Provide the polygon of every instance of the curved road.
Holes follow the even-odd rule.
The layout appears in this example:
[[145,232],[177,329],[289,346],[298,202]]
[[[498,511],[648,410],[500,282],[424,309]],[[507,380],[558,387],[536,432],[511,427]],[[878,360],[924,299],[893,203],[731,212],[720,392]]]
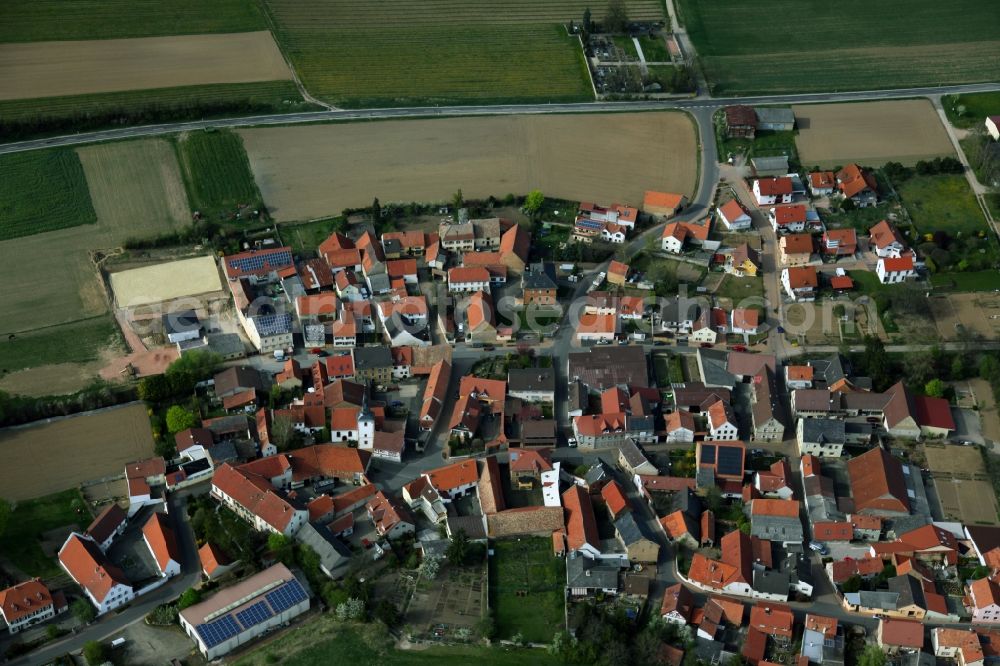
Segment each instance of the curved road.
[[426,117],[477,116],[556,113],[626,112],[630,111],[714,109],[731,104],[778,104],[839,102],[894,99],[980,92],[1000,91],[1000,82],[964,85],[882,90],[775,95],[727,98],[692,98],[686,99],[625,102],[584,102],[580,103],[483,106],[411,107],[353,110],[336,110],[230,118],[129,127],[16,142],[0,145],[0,154],[102,141],[167,134],[210,127],[243,127],[339,121]]

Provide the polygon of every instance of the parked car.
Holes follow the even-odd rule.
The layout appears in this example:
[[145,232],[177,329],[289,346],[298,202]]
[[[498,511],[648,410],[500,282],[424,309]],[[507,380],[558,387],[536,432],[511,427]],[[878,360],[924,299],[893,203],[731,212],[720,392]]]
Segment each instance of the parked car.
[[708,342],[705,342],[700,345],[703,348],[712,348],[713,346],[713,344]]
[[734,345],[732,349],[737,352],[746,352],[748,348],[744,345]]
[[483,347],[484,351],[490,352],[495,350],[495,345],[489,344],[488,344]]
[[371,541],[366,538],[362,538],[362,544],[365,550],[370,549],[373,545]]
[[404,405],[405,404],[401,401],[397,400],[391,402],[391,407],[400,407]]

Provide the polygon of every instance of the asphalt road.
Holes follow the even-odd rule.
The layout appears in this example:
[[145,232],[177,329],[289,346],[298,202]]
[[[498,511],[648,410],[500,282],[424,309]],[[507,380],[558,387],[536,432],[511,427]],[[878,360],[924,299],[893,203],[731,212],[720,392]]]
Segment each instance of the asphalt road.
[[167,134],[210,127],[242,127],[339,121],[426,117],[513,115],[520,114],[618,112],[678,109],[691,110],[700,108],[711,109],[732,104],[776,104],[842,102],[891,99],[993,91],[1000,90],[1000,83],[976,84],[881,90],[813,93],[724,98],[697,97],[685,99],[624,102],[590,102],[563,104],[504,105],[494,106],[483,105],[438,107],[408,107],[358,110],[337,110],[255,116],[148,125],[74,134],[10,143],[0,146],[0,154],[102,141]]

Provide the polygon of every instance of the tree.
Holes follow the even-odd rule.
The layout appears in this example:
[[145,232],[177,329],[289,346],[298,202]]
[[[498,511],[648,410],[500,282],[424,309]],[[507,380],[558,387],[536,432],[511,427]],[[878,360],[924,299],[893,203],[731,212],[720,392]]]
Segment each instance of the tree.
[[153,403],[159,403],[164,401],[171,396],[171,381],[164,375],[152,375],[142,378],[139,382],[137,390],[138,396],[141,400]]
[[927,382],[925,386],[925,394],[931,397],[940,398],[944,396],[947,386],[941,379],[935,378]]
[[878,645],[869,644],[859,656],[857,662],[857,666],[884,666],[887,662],[885,654]]
[[492,609],[477,623],[477,629],[481,636],[486,639],[489,640],[495,637],[497,631],[495,619],[494,620]]
[[525,200],[524,207],[525,212],[533,219],[534,219],[544,202],[544,195],[540,190],[536,189],[529,192]]
[[433,556],[431,556],[424,559],[419,566],[419,575],[428,580],[434,580],[437,576],[440,570],[440,558]]
[[189,428],[194,427],[197,423],[197,417],[189,410],[179,405],[173,405],[168,410],[166,416],[166,423],[167,429],[170,434],[174,434]]
[[78,598],[71,604],[71,610],[75,618],[81,622],[81,623],[88,624],[96,618],[96,612],[93,606],[84,598]]
[[844,593],[853,593],[857,592],[861,589],[862,581],[861,577],[856,574],[845,580],[841,585],[841,591]]
[[592,16],[591,11],[589,7],[584,10],[583,17],[583,26],[584,32],[588,34],[593,31]]
[[271,533],[268,537],[268,548],[274,555],[278,559],[284,563],[291,563],[293,553],[291,540],[283,534]]
[[865,347],[862,357],[861,364],[866,374],[873,380],[876,390],[885,390],[889,385],[892,379],[890,364],[890,360],[880,339],[874,336],[865,336]]
[[461,566],[469,556],[470,550],[470,544],[466,533],[463,529],[459,529],[452,537],[451,541],[446,551],[446,555],[450,564],[457,566]]
[[335,612],[338,620],[343,621],[357,621],[363,618],[365,611],[365,603],[361,599],[355,598],[349,598],[348,600],[338,605]]
[[934,360],[931,354],[927,352],[912,352],[905,355],[903,361],[904,371],[909,384],[913,386],[923,386],[935,375]]
[[608,4],[603,27],[605,31],[613,33],[624,32],[628,25],[629,19],[626,6],[624,0],[611,0]]
[[392,627],[398,624],[401,618],[401,614],[396,606],[388,600],[383,600],[375,607],[374,616],[381,621],[388,627]]
[[96,666],[106,661],[106,652],[105,647],[100,641],[87,641],[83,647],[83,655],[88,665],[92,666]]
[[453,194],[452,201],[452,205],[456,212],[463,207],[464,201],[462,190],[460,188]]
[[177,606],[178,610],[182,610],[200,602],[202,599],[202,595],[200,591],[193,588],[187,588],[180,596],[177,602]]
[[705,496],[706,505],[713,513],[718,514],[722,506],[723,499],[721,489],[715,484],[709,486]]
[[291,418],[287,416],[282,415],[274,418],[272,422],[271,433],[271,440],[280,451],[285,451],[292,447],[297,438],[297,432]]
[[381,206],[378,198],[376,196],[373,200],[370,212],[373,221],[376,222],[381,219]]
[[979,376],[986,381],[993,383],[1000,379],[1000,362],[995,355],[988,354],[982,357],[979,364]]

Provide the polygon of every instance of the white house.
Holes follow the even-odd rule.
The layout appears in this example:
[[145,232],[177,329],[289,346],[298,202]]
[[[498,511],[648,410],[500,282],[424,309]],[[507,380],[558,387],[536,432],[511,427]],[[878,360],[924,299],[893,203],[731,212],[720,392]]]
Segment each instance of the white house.
[[785,379],[785,383],[788,390],[805,389],[812,388],[814,371],[811,365],[789,365],[784,368]]
[[4,590],[0,590],[0,613],[8,627],[10,634],[15,634],[30,626],[47,620],[66,609],[65,601],[57,608],[50,591],[39,579],[35,578],[18,584]]
[[479,291],[489,293],[491,281],[489,272],[487,268],[479,266],[472,266],[468,267],[457,267],[449,269],[448,274],[448,285],[449,292],[458,293],[473,293]]
[[832,195],[836,187],[836,178],[834,173],[829,171],[823,171],[819,172],[812,172],[808,174],[809,188],[812,195],[816,197],[827,196]]
[[666,433],[666,442],[677,442],[690,443],[694,442],[694,437],[696,426],[694,417],[689,411],[678,409],[665,417]]
[[786,232],[795,233],[804,231],[807,219],[807,210],[805,205],[799,204],[793,205],[776,207],[769,210],[768,215],[772,228],[775,232],[786,233]]
[[793,183],[791,179],[787,177],[770,177],[766,178],[755,179],[753,186],[753,192],[758,205],[770,205],[791,203],[793,195]]
[[154,512],[143,526],[143,537],[146,545],[153,557],[162,577],[167,578],[181,574],[181,558],[174,533],[167,523],[163,514]]
[[870,240],[870,244],[874,249],[878,257],[899,257],[906,249],[906,245],[902,236],[896,227],[884,219],[869,229]]
[[120,569],[107,560],[94,541],[87,537],[73,532],[59,550],[58,557],[61,566],[83,590],[100,615],[130,602],[135,598],[135,592],[131,584]]
[[818,285],[818,276],[815,267],[810,266],[789,267],[782,270],[781,279],[782,285],[787,295],[794,301],[813,301],[815,297],[815,290]]
[[754,335],[757,333],[759,324],[759,313],[757,309],[743,308],[735,308],[731,314],[730,331],[735,334]]
[[734,441],[738,439],[738,428],[735,416],[731,406],[727,402],[720,400],[719,399],[708,407],[708,417],[710,433],[710,439],[718,441]]
[[876,267],[876,273],[881,283],[886,284],[894,284],[903,282],[907,279],[916,276],[912,255],[905,255],[900,257],[879,257]]
[[601,233],[602,240],[609,243],[622,244],[625,242],[627,234],[627,227],[619,224],[611,223],[606,223],[603,227]]
[[734,199],[717,208],[717,213],[719,218],[729,231],[743,231],[751,228],[752,224],[752,219],[748,212],[745,210],[738,200]]

